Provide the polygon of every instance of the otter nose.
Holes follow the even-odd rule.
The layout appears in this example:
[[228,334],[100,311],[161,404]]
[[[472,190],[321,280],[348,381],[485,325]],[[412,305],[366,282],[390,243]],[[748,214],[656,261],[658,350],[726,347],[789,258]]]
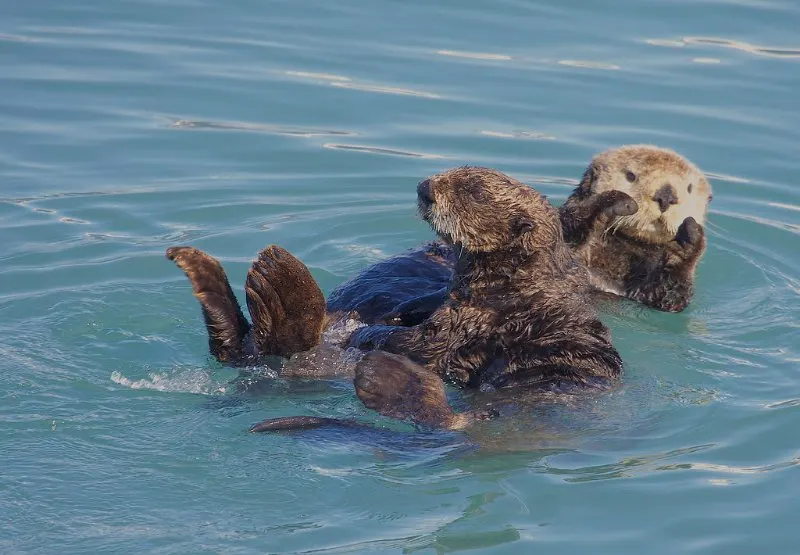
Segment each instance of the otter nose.
[[675,190],[670,184],[666,184],[656,191],[652,199],[657,202],[662,213],[666,211],[670,206],[678,203],[677,195]]
[[427,179],[419,183],[417,190],[419,199],[429,204],[433,204],[434,200],[431,191],[431,186],[430,181],[431,180]]

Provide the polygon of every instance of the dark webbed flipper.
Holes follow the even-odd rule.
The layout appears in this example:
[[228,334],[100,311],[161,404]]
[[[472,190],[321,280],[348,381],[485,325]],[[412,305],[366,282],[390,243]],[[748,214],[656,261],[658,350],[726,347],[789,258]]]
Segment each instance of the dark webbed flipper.
[[354,383],[357,394],[365,406],[389,417],[410,420],[416,423],[436,428],[463,429],[476,417],[470,413],[455,414],[448,403],[444,383],[438,375],[402,356],[378,351],[367,353],[357,366]]
[[306,266],[286,250],[273,245],[263,249],[248,273],[245,286],[247,304],[253,321],[252,340],[258,355],[275,355],[288,357],[297,352],[305,351],[320,343],[326,308],[324,296]]
[[317,429],[317,428],[334,426],[339,427],[355,428],[365,426],[352,420],[348,420],[331,418],[306,416],[293,416],[291,417],[282,417],[265,420],[254,425],[249,428],[249,432],[255,433],[268,432],[295,431]]
[[232,291],[224,270],[216,259],[194,247],[172,247],[166,250],[166,257],[175,262],[185,273],[191,282],[194,295],[200,302],[209,337],[209,350],[221,362],[232,362],[242,356],[242,341],[250,328]]

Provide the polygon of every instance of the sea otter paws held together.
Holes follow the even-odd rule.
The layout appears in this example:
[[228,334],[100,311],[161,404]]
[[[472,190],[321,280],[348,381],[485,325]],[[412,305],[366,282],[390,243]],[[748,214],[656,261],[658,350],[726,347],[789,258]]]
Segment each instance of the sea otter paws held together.
[[678,228],[675,239],[676,241],[685,251],[693,253],[704,248],[705,244],[705,235],[703,227],[692,217],[687,217]]

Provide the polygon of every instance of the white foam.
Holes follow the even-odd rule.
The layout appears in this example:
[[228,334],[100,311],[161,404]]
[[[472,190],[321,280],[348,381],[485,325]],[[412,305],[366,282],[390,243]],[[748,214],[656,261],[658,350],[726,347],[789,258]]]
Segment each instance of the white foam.
[[177,372],[173,374],[150,373],[148,378],[133,380],[124,376],[121,372],[117,371],[112,372],[111,379],[114,383],[136,390],[143,389],[168,392],[181,392],[206,395],[225,394],[227,389],[213,381],[207,372],[199,369],[192,369]]
[[338,321],[323,333],[323,341],[327,343],[340,344],[345,342],[352,335],[354,331],[367,325],[358,320],[349,318]]

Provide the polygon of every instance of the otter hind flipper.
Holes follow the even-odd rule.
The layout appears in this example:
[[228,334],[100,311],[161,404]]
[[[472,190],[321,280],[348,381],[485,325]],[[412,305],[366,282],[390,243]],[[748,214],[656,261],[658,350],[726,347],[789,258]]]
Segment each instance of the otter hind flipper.
[[352,420],[320,417],[304,416],[291,416],[268,419],[251,426],[248,431],[252,433],[291,431],[309,430],[324,427],[336,426],[339,427],[359,427],[364,426]]
[[305,351],[319,344],[325,317],[326,306],[323,294],[306,266],[286,250],[273,245],[261,251],[248,273],[245,286],[247,304],[253,323],[252,339],[258,354],[288,357],[297,352]]
[[242,342],[250,326],[243,314],[222,267],[216,259],[196,248],[184,246],[167,248],[166,256],[180,267],[191,282],[194,295],[200,302],[209,338],[209,347],[211,354],[221,362],[231,362],[242,356]]

